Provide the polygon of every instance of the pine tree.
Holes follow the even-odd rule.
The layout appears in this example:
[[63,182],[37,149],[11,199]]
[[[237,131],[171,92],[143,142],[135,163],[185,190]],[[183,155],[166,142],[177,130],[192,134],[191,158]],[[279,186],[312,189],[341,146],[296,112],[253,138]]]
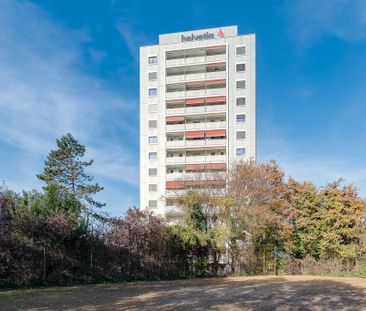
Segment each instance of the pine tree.
[[85,204],[92,208],[95,207],[101,207],[105,205],[92,199],[92,195],[104,189],[97,183],[92,183],[93,177],[86,174],[85,169],[93,164],[94,160],[84,161],[83,159],[86,149],[84,145],[80,144],[69,132],[67,134],[56,140],[58,149],[54,150],[51,150],[47,157],[43,173],[37,175],[37,177],[48,185],[55,184],[71,192],[85,205]]

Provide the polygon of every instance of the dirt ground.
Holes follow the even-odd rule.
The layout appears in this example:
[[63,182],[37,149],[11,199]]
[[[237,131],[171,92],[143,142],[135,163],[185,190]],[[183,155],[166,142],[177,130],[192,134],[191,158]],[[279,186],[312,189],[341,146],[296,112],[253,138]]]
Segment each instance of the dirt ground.
[[366,310],[366,279],[354,278],[340,278],[287,276],[285,277],[240,277],[152,282],[140,282],[117,284],[107,284],[84,286],[28,290],[0,291],[0,311],[21,310],[333,310]]

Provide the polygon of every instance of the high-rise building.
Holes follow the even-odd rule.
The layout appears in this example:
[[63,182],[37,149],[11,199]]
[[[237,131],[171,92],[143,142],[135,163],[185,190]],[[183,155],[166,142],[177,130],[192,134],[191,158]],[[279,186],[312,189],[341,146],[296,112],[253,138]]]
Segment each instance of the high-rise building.
[[238,160],[256,160],[256,129],[255,110],[256,106],[255,51],[255,34],[238,35],[236,26],[231,26],[159,35],[159,45],[144,46],[140,48],[140,208],[147,208],[171,220],[179,216],[180,211],[174,204],[174,196],[188,188],[202,185],[196,185],[193,176],[198,172],[214,172],[225,171],[230,165]]

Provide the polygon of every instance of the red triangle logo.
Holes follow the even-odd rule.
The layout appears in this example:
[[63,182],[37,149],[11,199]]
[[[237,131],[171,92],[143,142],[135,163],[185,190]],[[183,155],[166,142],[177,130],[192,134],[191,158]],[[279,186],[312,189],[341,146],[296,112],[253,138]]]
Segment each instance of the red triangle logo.
[[223,29],[219,29],[219,31],[217,35],[219,38],[224,38],[225,36],[223,31],[221,30]]

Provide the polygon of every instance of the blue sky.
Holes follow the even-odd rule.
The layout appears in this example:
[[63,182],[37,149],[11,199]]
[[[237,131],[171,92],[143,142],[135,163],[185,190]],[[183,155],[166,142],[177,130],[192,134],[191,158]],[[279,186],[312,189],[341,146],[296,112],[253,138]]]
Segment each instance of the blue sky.
[[94,158],[95,164],[88,171],[106,188],[97,198],[107,203],[105,210],[112,215],[122,215],[129,206],[138,206],[139,111],[138,92],[138,46],[157,43],[159,33],[165,33],[228,25],[238,25],[240,34],[257,33],[257,155],[260,162],[275,158],[288,174],[300,180],[311,180],[320,185],[341,176],[358,186],[361,196],[366,196],[366,2],[361,0],[235,1],[185,1],[175,8],[172,1],[79,0],[37,1],[0,0],[0,179],[5,181],[8,187],[17,191],[43,187],[34,175],[42,170],[44,160],[49,150],[55,147],[55,139],[67,132],[72,132],[88,149],[87,156]]

